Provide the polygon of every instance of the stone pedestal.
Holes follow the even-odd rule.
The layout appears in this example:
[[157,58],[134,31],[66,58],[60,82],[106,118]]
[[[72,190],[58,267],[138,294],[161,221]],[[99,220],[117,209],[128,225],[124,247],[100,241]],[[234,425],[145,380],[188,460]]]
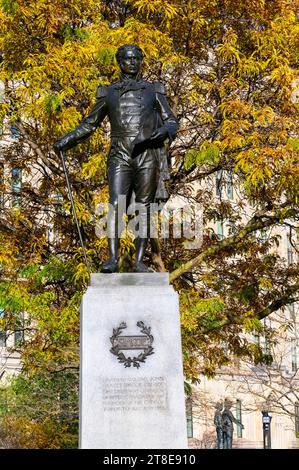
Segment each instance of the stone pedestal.
[[186,425],[178,299],[178,295],[169,284],[168,273],[151,273],[137,274],[92,274],[91,284],[83,297],[81,309],[81,373],[80,396],[80,447],[86,449],[164,449],[187,448]]

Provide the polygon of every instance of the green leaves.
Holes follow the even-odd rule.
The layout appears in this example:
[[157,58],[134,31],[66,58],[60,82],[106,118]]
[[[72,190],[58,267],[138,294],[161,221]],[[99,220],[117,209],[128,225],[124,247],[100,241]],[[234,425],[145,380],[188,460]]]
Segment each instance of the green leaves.
[[1,0],[1,7],[4,12],[4,13],[8,13],[13,15],[17,10],[19,6],[17,0]]
[[207,141],[204,141],[199,149],[192,149],[187,151],[185,156],[184,165],[186,170],[192,169],[192,166],[215,165],[219,164],[220,158],[220,151],[218,145],[215,143],[211,143]]
[[45,110],[47,114],[51,115],[61,110],[61,106],[63,98],[64,97],[60,94],[54,93],[50,93],[45,97],[44,102]]

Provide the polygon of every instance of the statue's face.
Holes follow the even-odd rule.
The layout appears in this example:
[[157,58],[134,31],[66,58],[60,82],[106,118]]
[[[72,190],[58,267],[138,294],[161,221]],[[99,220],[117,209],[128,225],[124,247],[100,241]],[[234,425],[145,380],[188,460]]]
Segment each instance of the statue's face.
[[142,59],[138,53],[138,52],[131,49],[129,49],[124,51],[119,61],[119,65],[122,72],[128,75],[132,75],[133,76],[137,75],[141,67],[142,61]]

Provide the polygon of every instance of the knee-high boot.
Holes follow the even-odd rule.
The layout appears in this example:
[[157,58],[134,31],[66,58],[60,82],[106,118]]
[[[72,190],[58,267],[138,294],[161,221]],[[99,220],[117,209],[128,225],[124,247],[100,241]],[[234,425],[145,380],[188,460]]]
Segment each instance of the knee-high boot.
[[117,238],[108,238],[109,254],[109,259],[104,263],[102,268],[101,271],[103,273],[113,273],[118,272],[118,255],[119,239]]
[[142,238],[138,237],[135,239],[136,255],[134,269],[133,268],[134,272],[140,273],[145,272],[149,272],[147,266],[142,262],[148,242],[148,238]]

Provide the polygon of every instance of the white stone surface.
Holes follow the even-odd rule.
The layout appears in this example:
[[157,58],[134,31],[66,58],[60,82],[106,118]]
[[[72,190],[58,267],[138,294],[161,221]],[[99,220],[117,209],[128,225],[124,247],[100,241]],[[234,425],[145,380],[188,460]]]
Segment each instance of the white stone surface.
[[[80,396],[80,447],[86,449],[166,449],[187,448],[187,441],[180,327],[179,317],[178,296],[173,287],[169,285],[167,273],[151,273],[147,274],[93,274],[89,288],[83,297],[81,308],[81,373]],[[110,340],[114,330],[124,321],[128,326],[120,335],[144,335],[136,325],[137,321],[143,321],[146,326],[150,326],[154,340],[152,344],[154,351],[139,367],[125,367],[110,351],[112,345]],[[142,350],[123,350],[124,356],[137,356]]]

